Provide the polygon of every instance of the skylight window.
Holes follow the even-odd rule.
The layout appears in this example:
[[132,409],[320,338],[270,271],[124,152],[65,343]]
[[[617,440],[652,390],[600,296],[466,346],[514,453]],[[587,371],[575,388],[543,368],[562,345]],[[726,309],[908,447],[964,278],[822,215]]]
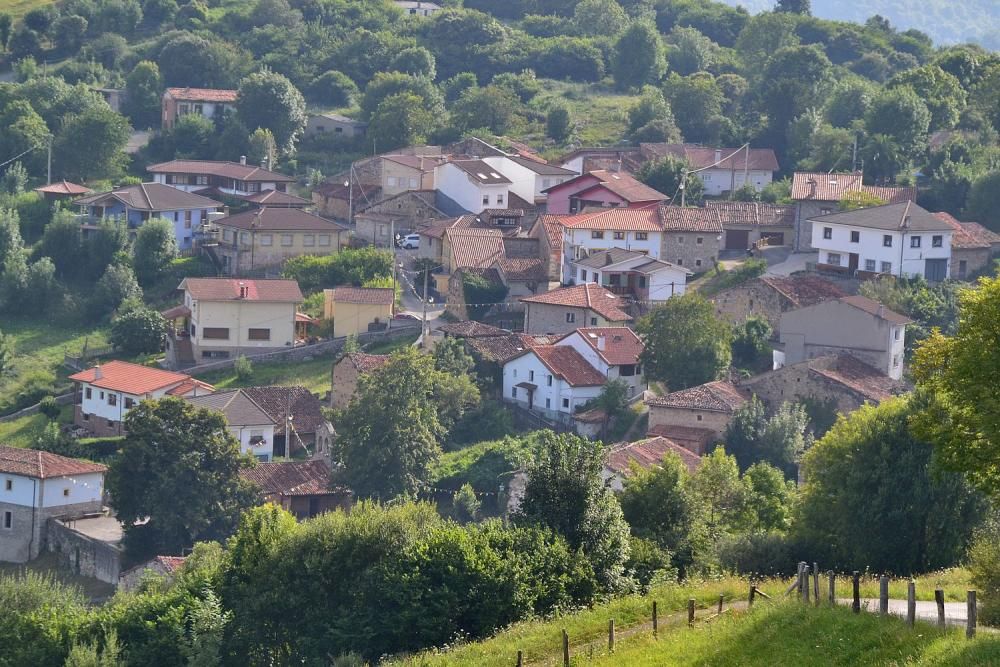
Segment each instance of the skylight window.
[[488,180],[488,177],[484,174],[480,172],[477,172],[477,176],[482,180]]

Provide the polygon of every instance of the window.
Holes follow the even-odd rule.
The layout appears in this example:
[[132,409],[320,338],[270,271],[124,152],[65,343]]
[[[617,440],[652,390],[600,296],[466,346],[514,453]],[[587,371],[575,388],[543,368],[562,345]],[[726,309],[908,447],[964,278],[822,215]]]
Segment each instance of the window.
[[331,235],[327,234],[318,235],[319,246],[326,247],[330,246],[331,242]]
[[598,324],[597,318],[595,317],[591,317],[590,320],[590,325],[593,326],[597,326]]
[[893,356],[893,366],[895,367],[900,365],[901,361],[901,357],[898,354]]
[[703,237],[696,237],[696,244],[700,245],[703,244]]
[[883,261],[881,264],[880,271],[883,273],[892,273],[892,266],[891,262]]
[[851,231],[850,236],[850,241],[853,243],[859,243],[860,241],[860,232],[858,231]]
[[547,377],[547,386],[552,386],[553,382],[553,376],[550,374],[548,374]]
[[546,409],[550,409],[551,407],[551,401],[550,397],[545,399]]
[[185,217],[184,224],[185,229],[192,229],[192,213],[191,209],[184,212]]
[[196,185],[208,185],[208,175],[199,175],[195,177]]
[[515,399],[517,398],[517,389],[516,387],[512,387],[511,392],[511,397]]
[[89,421],[90,417],[91,416],[87,413],[82,413],[83,421]]
[[6,480],[5,483],[5,490],[10,491],[12,490],[12,486],[13,484],[12,480]]
[[892,247],[892,242],[893,240],[891,235],[884,235],[883,238],[883,246],[886,247]]
[[408,181],[409,188],[414,189],[418,187],[418,182],[416,178],[411,177]]
[[229,339],[229,328],[209,327],[205,327],[202,332],[202,336],[204,339],[225,340]]
[[261,246],[272,246],[273,242],[273,234],[261,234],[259,238]]
[[626,364],[619,367],[619,375],[623,377],[631,377],[635,375],[635,365],[631,364]]
[[830,208],[821,208],[820,211],[820,215],[824,215],[832,213],[832,209]]
[[639,276],[638,281],[638,287],[641,289],[645,289],[647,285],[646,281],[647,281],[646,277],[644,276]]
[[677,265],[679,266],[683,266],[683,260],[682,258],[678,258],[676,262]]
[[387,183],[388,187],[395,187],[397,184],[397,178],[393,176],[389,176],[387,179]]
[[695,262],[695,266],[697,267],[701,267],[702,265],[702,260],[700,259],[696,259]]
[[620,231],[617,231],[613,232],[613,238],[616,240],[624,240],[625,238],[625,233]]
[[921,236],[911,236],[910,242],[910,248],[921,248]]
[[832,239],[832,228],[827,227],[823,227],[823,239]]
[[513,378],[517,378],[517,368],[513,369]]
[[240,243],[245,245],[250,243],[250,235],[246,232],[241,232],[239,236]]
[[228,351],[224,351],[202,350],[202,358],[207,359],[228,359],[230,355]]
[[838,253],[828,253],[827,258],[827,263],[832,266],[841,266],[841,255]]
[[696,416],[696,420],[698,421],[702,421],[703,419],[703,415],[699,414]]
[[498,194],[496,198],[496,202],[499,206],[504,204],[504,195],[502,194]]
[[233,233],[231,230],[225,229],[223,231],[223,237],[224,241],[229,242],[233,241]]
[[575,313],[573,312],[566,312],[565,317],[566,323],[575,323]]
[[270,340],[270,328],[248,328],[248,340],[265,341]]
[[580,272],[580,280],[584,282],[586,281],[587,276],[587,272],[585,269],[581,269]]
[[901,331],[901,327],[895,327],[893,330],[894,340],[898,341],[899,339],[900,341]]
[[485,193],[482,197],[482,201],[483,205],[489,205],[489,195]]
[[603,239],[604,237],[604,232],[600,230],[593,230],[592,233],[591,238],[594,239]]
[[870,259],[865,259],[865,270],[871,272],[876,271],[876,260]]
[[63,491],[63,496],[65,497],[69,497],[70,493],[70,489],[68,488],[64,488]]
[[648,233],[646,232],[636,232],[635,237],[637,241],[641,241],[648,240]]
[[250,430],[250,436],[248,442],[251,446],[259,446],[265,442],[263,431],[259,430]]
[[943,247],[943,235],[932,235],[932,247],[936,248]]
[[129,397],[125,397],[124,400],[124,407],[127,409],[131,409],[135,404],[135,400]]
[[86,387],[84,393],[86,399],[91,399],[92,397],[92,390],[90,387]]
[[958,274],[959,278],[965,278],[967,273],[967,260],[960,260],[959,265]]
[[118,402],[118,395],[114,393],[109,393],[108,395],[107,402],[109,406],[116,406]]
[[303,237],[303,245],[306,247],[311,247],[315,245],[315,234],[305,234]]
[[567,410],[570,406],[570,401],[567,397],[562,399],[562,404],[563,408],[567,408]]
[[292,246],[293,244],[293,235],[289,234],[281,234],[281,245],[285,247]]
[[104,400],[105,398],[105,393],[106,392],[102,391],[100,393],[100,400]]
[[5,511],[3,519],[3,529],[12,529],[13,525],[13,513],[10,511]]
[[677,239],[677,243],[679,244],[683,244],[684,242],[684,237],[682,236],[678,236]]
[[534,381],[534,370],[529,370],[529,381],[532,382]]

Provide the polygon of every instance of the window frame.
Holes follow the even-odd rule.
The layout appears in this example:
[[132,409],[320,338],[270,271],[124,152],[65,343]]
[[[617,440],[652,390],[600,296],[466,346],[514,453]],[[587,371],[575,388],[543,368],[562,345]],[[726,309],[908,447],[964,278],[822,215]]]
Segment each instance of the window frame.
[[832,240],[832,235],[833,229],[830,227],[824,227],[822,232],[824,240]]
[[205,340],[230,340],[230,329],[227,327],[202,327],[201,334],[201,338]]
[[[247,335],[248,340],[253,341],[271,341],[271,328],[248,328]],[[263,334],[259,333],[261,332],[266,332]]]
[[889,248],[893,247],[893,238],[891,234],[883,235],[883,244],[882,242],[883,247],[889,247]]

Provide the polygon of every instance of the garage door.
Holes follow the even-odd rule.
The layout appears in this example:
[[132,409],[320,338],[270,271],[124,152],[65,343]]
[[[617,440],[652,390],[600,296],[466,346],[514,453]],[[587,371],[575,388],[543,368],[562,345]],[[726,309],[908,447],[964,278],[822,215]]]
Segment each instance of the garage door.
[[769,246],[779,246],[784,245],[784,233],[780,232],[762,232],[761,236],[763,243]]
[[725,235],[725,248],[731,250],[745,250],[749,248],[749,230],[726,230]]

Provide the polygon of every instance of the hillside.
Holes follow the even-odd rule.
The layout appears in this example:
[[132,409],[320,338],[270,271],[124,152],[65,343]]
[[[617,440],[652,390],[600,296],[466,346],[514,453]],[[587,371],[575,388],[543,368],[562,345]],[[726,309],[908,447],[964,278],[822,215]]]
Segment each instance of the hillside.
[[46,5],[53,4],[54,0],[0,0],[0,12],[5,12],[10,14],[15,17],[19,17],[31,10],[37,7],[41,7]]
[[[820,18],[864,23],[870,16],[879,15],[888,19],[893,26],[900,30],[917,29],[929,35],[935,43],[948,44],[972,42],[990,49],[1000,48],[1000,4],[992,0],[965,0],[958,2],[947,0],[870,0],[864,3],[844,2],[837,0],[812,0],[812,14]],[[770,0],[721,0],[731,5],[744,7],[753,13],[772,9],[775,3]]]

